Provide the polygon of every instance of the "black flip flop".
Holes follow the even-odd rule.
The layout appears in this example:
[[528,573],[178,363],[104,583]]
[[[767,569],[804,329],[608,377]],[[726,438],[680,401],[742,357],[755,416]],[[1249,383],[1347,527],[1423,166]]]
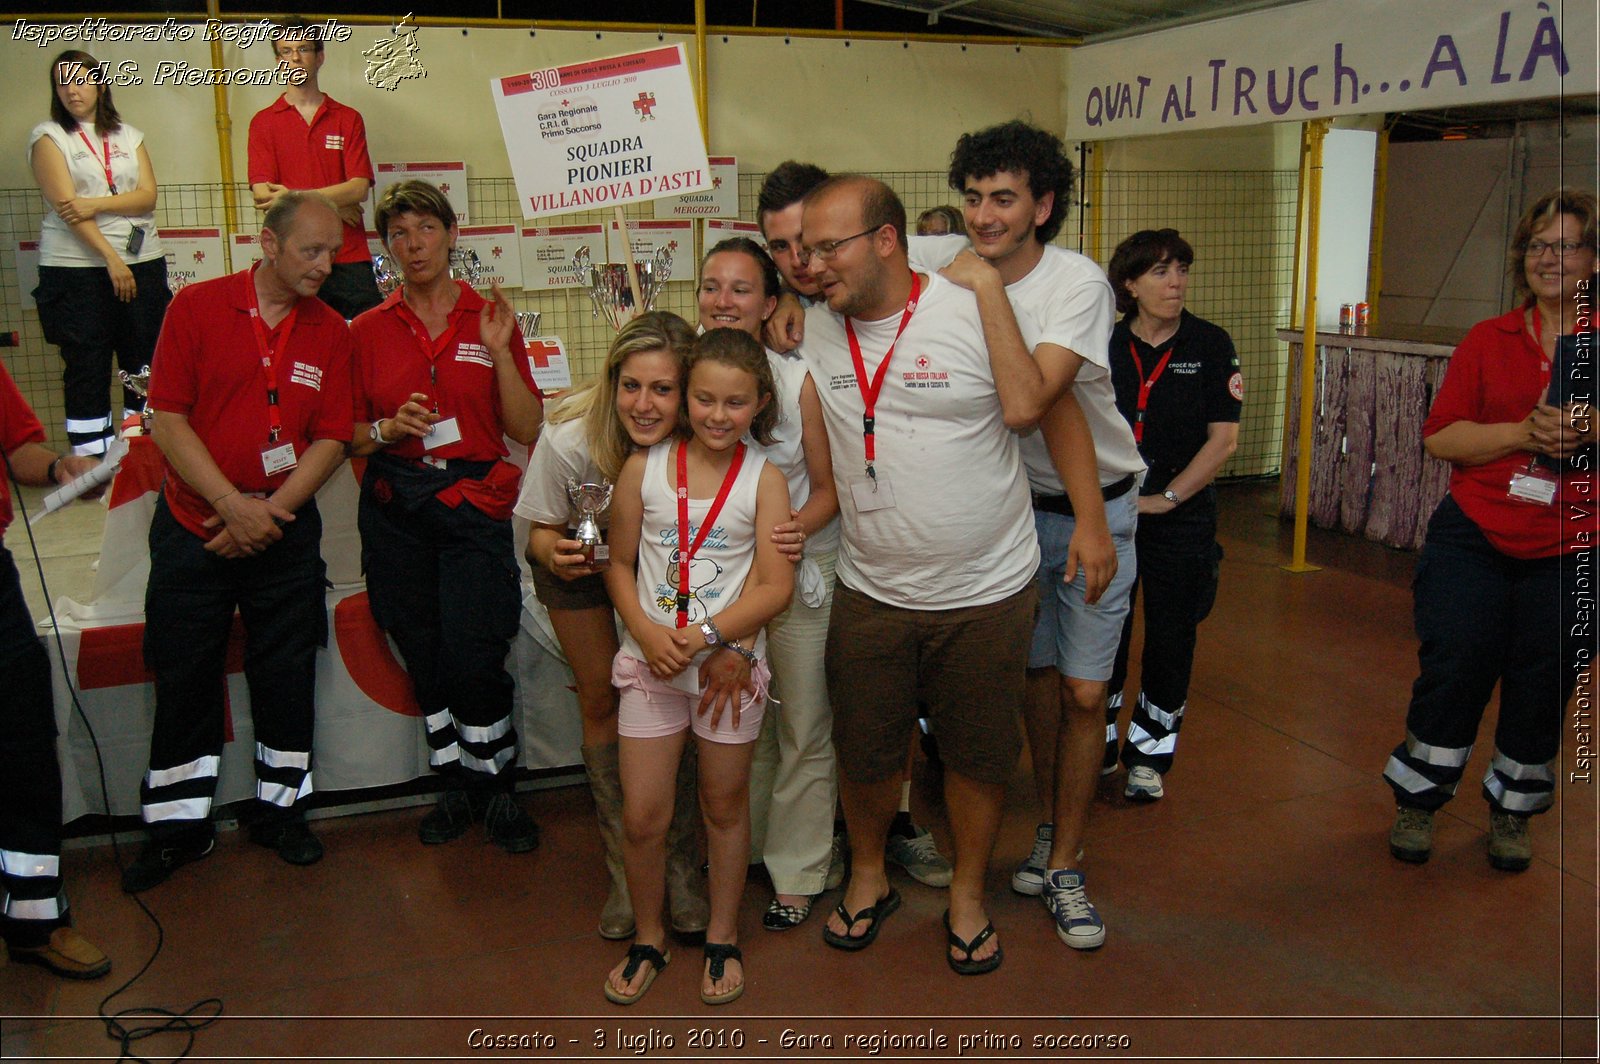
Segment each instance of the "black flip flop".
[[[737,960],[743,963],[742,954],[737,945],[707,942],[704,947],[704,955],[708,965],[707,973],[713,982],[724,977],[726,960]],[[704,1004],[711,1005],[727,1004],[741,996],[745,989],[745,984],[742,980],[735,988],[721,994],[709,994],[702,990],[701,999]]]
[[608,978],[604,986],[604,993],[608,1000],[620,1005],[630,1005],[641,999],[648,990],[659,973],[666,967],[670,960],[670,952],[664,952],[652,946],[635,943],[627,951],[627,963],[622,974],[624,981],[629,983],[635,977],[641,964],[649,963],[651,968],[644,982],[634,994],[628,995],[614,990]]
[[[858,951],[869,947],[877,936],[884,919],[899,907],[902,899],[897,890],[891,887],[890,893],[873,905],[864,908],[853,915],[847,911],[842,900],[834,910],[846,927],[846,933],[841,935],[824,926],[823,940],[832,947],[848,951]],[[850,936],[848,930],[863,919],[870,923],[862,936]]]
[[[950,923],[949,911],[945,910],[944,919],[947,935],[945,954],[949,966],[957,973],[963,975],[977,975],[992,972],[1000,966],[1003,958],[1003,949],[997,949],[993,955],[982,960],[973,960],[971,955],[995,934],[996,930],[992,922],[987,923],[983,929],[969,941],[965,941],[953,932]],[[958,960],[950,951],[951,946],[967,955],[965,960]]]

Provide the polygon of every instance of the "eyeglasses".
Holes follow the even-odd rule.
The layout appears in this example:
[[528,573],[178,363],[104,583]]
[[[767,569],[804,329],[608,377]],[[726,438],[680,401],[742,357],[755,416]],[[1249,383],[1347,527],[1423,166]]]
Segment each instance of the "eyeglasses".
[[307,56],[315,54],[318,48],[313,44],[304,44],[302,45],[280,45],[277,49],[277,53],[280,58],[289,58],[303,55]]
[[1560,258],[1570,257],[1581,248],[1587,246],[1578,242],[1572,241],[1545,242],[1534,240],[1527,244],[1524,254],[1527,259],[1538,259],[1542,257],[1546,250],[1554,250]]
[[838,240],[822,241],[812,246],[802,246],[798,251],[798,258],[802,264],[807,263],[813,256],[823,261],[831,261],[836,255],[841,246],[860,237],[875,233],[882,228],[881,224],[858,233]]

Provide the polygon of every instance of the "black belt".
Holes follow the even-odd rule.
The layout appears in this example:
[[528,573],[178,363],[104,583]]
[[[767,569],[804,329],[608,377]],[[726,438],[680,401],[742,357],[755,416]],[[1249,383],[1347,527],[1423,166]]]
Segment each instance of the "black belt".
[[[1074,512],[1067,494],[1051,495],[1042,495],[1035,493],[1032,498],[1032,506],[1035,511],[1050,513],[1066,516],[1073,516]],[[1134,487],[1136,482],[1135,474],[1130,473],[1123,478],[1101,488],[1101,494],[1104,501],[1109,502],[1122,496]]]

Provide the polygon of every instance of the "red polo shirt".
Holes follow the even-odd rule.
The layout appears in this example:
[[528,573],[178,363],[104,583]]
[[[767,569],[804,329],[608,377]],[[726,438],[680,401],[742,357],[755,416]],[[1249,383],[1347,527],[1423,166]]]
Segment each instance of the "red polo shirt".
[[[272,104],[255,114],[250,122],[248,144],[248,183],[270,182],[300,191],[323,188],[359,177],[374,181],[374,171],[368,153],[364,124],[360,113],[326,95],[309,125],[294,106],[281,96]],[[361,226],[344,225],[344,242],[336,258],[337,262],[364,262],[370,258]]]
[[[0,449],[8,456],[27,443],[44,443],[45,435],[42,425],[20,392],[3,363],[0,363]],[[8,477],[0,476],[0,535],[4,534],[13,517]]]
[[[153,358],[148,405],[157,411],[185,415],[224,476],[241,492],[269,493],[280,488],[290,473],[265,474],[261,455],[269,440],[268,388],[251,316],[249,291],[257,265],[237,273],[184,287],[169,305]],[[317,439],[350,440],[350,331],[338,314],[316,298],[300,299],[288,341],[274,367],[281,427],[280,442],[293,442],[298,457]],[[201,527],[215,510],[166,463],[165,498],[174,515],[185,528],[207,539],[215,533]],[[269,335],[269,349],[275,351],[288,317]]]
[[[1522,308],[1476,324],[1453,353],[1444,378],[1422,430],[1424,439],[1458,420],[1484,424],[1520,422],[1547,394],[1546,360],[1524,327]],[[1592,495],[1580,493],[1573,485],[1580,480],[1593,480],[1593,471],[1562,474],[1562,486],[1553,505],[1539,505],[1509,497],[1508,489],[1513,472],[1527,468],[1532,453],[1520,451],[1477,466],[1452,465],[1449,493],[1495,548],[1516,558],[1538,558],[1594,546],[1579,539],[1579,531],[1591,538],[1593,521],[1574,520],[1573,507],[1593,513]]]
[[[381,305],[358,316],[349,326],[354,339],[354,420],[365,423],[392,417],[413,393],[427,394],[435,402],[442,417],[457,417],[462,439],[427,452],[421,440],[410,437],[387,448],[393,456],[417,460],[426,455],[436,458],[487,461],[507,457],[496,371],[479,332],[479,311],[488,302],[462,281],[456,281],[461,293],[441,336],[425,341],[427,330],[403,300],[403,290],[394,291]],[[511,346],[517,370],[531,394],[540,398],[520,331],[513,329]],[[430,367],[437,373],[437,385],[433,384]]]

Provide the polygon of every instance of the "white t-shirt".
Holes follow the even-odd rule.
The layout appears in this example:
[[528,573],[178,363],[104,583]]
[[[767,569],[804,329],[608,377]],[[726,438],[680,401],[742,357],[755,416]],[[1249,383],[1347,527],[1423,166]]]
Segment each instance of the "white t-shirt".
[[[580,516],[571,505],[567,490],[568,479],[582,483],[600,483],[605,479],[587,452],[586,419],[578,418],[553,424],[547,422],[533,450],[514,510],[516,515],[540,524],[559,525],[564,522],[569,530],[577,527]],[[609,525],[609,506],[597,519],[601,529]]]
[[[1043,342],[1071,350],[1085,359],[1075,378],[1074,392],[1090,428],[1095,447],[1101,486],[1112,484],[1131,474],[1142,475],[1146,468],[1128,424],[1117,410],[1109,363],[1109,340],[1114,321],[1114,299],[1105,273],[1089,258],[1053,245],[1045,245],[1043,258],[1026,276],[1006,286],[1022,336],[1030,352]],[[1041,494],[1059,495],[1065,492],[1040,431],[1036,428],[1022,436],[1022,453],[1030,487]]]
[[[779,418],[773,433],[777,440],[772,446],[761,448],[767,459],[784,474],[788,487],[791,509],[799,511],[810,497],[811,486],[803,448],[803,428],[800,395],[810,372],[799,349],[784,355],[769,349],[766,353],[778,387]],[[828,553],[837,549],[839,533],[838,516],[806,539],[805,548],[808,553]]]
[[[36,142],[45,136],[52,140],[65,158],[76,196],[100,197],[112,194],[105,179],[105,154],[109,148],[112,176],[120,193],[130,191],[138,187],[139,175],[138,150],[145,136],[126,122],[103,142],[90,125],[68,133],[53,119],[35,125],[27,142],[30,155]],[[164,257],[153,213],[133,216],[102,212],[94,219],[104,237],[126,264],[141,263]],[[40,264],[47,266],[106,266],[103,258],[79,238],[48,203],[41,225]],[[128,239],[135,225],[145,230],[142,246],[136,255],[127,254]]]
[[[753,566],[756,551],[755,524],[758,484],[765,459],[758,448],[748,448],[739,473],[713,526],[690,561],[690,594],[688,624],[698,637],[698,625],[708,617],[714,617],[738,597]],[[675,627],[678,580],[678,512],[675,488],[675,439],[654,445],[648,452],[641,490],[643,510],[636,566],[636,584],[640,605],[653,621],[667,627]],[[689,498],[690,543],[696,536],[715,498]],[[644,660],[645,655],[629,632],[621,647],[626,654]],[[758,656],[764,656],[765,632],[761,631],[752,650]]]
[[[895,505],[860,511],[852,489],[872,492],[865,470],[862,399],[841,317],[822,304],[808,310],[804,352],[823,405],[840,499],[843,534],[837,573],[845,584],[884,603],[908,609],[938,610],[995,603],[1026,588],[1040,559],[1017,437],[1005,426],[973,293],[933,275],[896,349],[875,407],[876,470],[881,492],[886,481]],[[879,367],[901,321],[900,311],[878,322],[854,322],[869,380]]]

